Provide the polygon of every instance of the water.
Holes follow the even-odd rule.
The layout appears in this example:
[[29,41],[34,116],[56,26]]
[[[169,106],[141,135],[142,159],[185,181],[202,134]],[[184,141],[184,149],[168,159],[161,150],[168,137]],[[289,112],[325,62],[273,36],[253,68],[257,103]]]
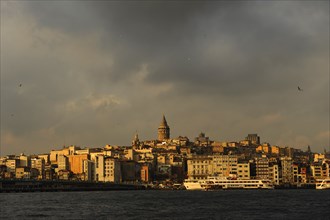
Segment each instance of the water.
[[242,190],[226,191],[123,191],[89,192],[66,192],[4,193],[0,194],[0,219],[112,219],[325,219],[330,220],[330,190],[326,191],[310,190],[271,190],[267,191],[257,190],[246,191]]

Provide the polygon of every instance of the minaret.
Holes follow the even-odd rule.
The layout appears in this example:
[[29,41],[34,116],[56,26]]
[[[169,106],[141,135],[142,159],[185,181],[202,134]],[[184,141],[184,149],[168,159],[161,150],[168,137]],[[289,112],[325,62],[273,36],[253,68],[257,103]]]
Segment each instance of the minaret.
[[161,123],[159,127],[158,128],[158,141],[163,141],[170,138],[170,129],[167,123],[165,116],[163,114],[163,118]]

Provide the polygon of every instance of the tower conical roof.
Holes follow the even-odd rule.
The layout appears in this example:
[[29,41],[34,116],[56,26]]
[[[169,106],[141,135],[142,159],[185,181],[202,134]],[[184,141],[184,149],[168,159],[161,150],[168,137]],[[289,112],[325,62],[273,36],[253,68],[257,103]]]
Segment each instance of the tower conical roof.
[[160,127],[168,127],[168,125],[164,114],[162,120],[162,121],[160,125]]

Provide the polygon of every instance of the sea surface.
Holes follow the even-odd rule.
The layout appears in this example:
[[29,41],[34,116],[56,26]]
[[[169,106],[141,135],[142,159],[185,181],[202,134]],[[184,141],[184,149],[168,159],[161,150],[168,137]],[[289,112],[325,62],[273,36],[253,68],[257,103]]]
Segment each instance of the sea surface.
[[195,191],[111,191],[77,192],[44,192],[22,193],[4,193],[0,194],[0,219],[96,219],[213,219],[323,219],[330,220],[330,190],[323,191],[310,189],[308,190],[249,190]]

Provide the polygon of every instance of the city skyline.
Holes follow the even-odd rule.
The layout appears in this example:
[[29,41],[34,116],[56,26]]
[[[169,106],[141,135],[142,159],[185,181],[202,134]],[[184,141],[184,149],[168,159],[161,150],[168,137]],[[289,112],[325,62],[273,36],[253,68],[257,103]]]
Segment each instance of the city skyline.
[[257,1],[239,2],[214,1],[198,2],[159,2],[80,1],[40,2],[1,1],[1,131],[0,154],[41,153],[63,145],[98,147],[106,144],[129,145],[137,130],[141,140],[157,139],[157,130],[163,113],[171,129],[171,137],[186,136],[193,140],[202,131],[213,140],[228,141],[239,141],[251,133],[257,133],[263,142],[302,149],[310,145],[314,151],[323,152],[324,148],[329,150],[329,22],[329,1],[284,1],[262,2]]

